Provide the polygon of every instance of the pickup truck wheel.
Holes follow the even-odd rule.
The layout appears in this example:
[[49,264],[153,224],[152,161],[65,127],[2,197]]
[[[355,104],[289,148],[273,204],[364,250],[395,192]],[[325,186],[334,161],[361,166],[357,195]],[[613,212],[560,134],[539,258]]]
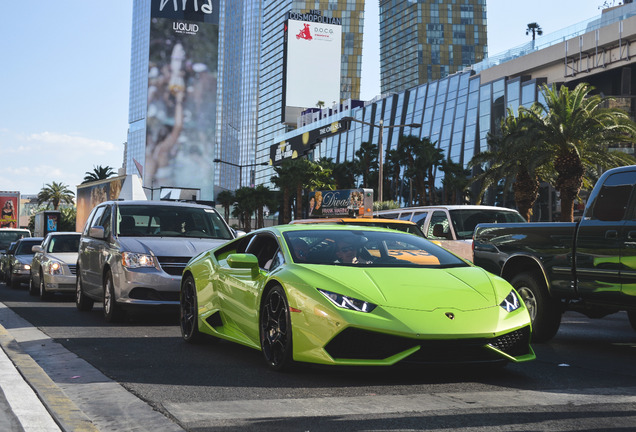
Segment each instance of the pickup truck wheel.
[[511,283],[517,291],[525,303],[531,318],[533,329],[532,340],[535,342],[544,342],[550,340],[557,332],[560,325],[562,312],[558,302],[551,298],[544,283],[540,281],[535,273],[527,272],[519,274],[512,279]]
[[628,315],[629,321],[633,329],[636,330],[636,311],[627,311]]

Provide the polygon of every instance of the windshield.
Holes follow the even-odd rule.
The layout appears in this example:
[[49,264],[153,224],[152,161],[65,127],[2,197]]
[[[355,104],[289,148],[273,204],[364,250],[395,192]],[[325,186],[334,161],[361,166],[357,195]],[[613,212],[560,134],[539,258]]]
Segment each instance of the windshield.
[[161,206],[127,205],[118,207],[117,224],[119,236],[138,237],[192,237],[201,238],[232,239],[233,237],[229,229],[220,216],[215,210],[206,208],[182,206]]
[[382,227],[396,230],[405,232],[423,237],[425,237],[419,226],[413,224],[395,223],[388,220],[387,221],[367,222],[346,222],[347,225],[372,226]]
[[53,236],[50,240],[47,251],[49,253],[57,253],[78,252],[80,239],[80,234],[76,235],[63,235]]
[[510,223],[527,222],[517,211],[490,209],[461,209],[459,210],[450,210],[449,213],[458,239],[467,240],[472,239],[475,228],[479,223]]
[[30,237],[29,233],[23,230],[18,231],[18,230],[14,231],[8,230],[2,230],[0,233],[0,250],[7,250],[12,242],[16,242],[16,241],[25,237]]
[[34,252],[32,251],[32,247],[41,244],[41,239],[39,240],[24,240],[20,242],[17,246],[15,253],[15,255],[34,255]]
[[466,263],[444,249],[421,237],[396,231],[337,230],[321,229],[287,232],[283,234],[295,263],[349,266],[380,267],[414,267],[441,268],[467,266]]

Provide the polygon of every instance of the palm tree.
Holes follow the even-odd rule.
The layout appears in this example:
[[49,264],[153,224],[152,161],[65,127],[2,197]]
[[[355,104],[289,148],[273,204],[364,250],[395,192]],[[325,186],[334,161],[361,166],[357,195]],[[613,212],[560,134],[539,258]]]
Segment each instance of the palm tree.
[[459,204],[464,203],[464,194],[470,181],[469,179],[470,171],[465,169],[461,163],[457,163],[450,160],[446,160],[442,162],[440,169],[445,173],[442,182],[444,189],[444,197],[447,204]]
[[269,187],[262,185],[258,185],[253,189],[254,193],[254,198],[257,209],[257,214],[256,229],[264,227],[264,207],[268,206],[272,201],[272,192]]
[[230,214],[230,207],[236,202],[234,194],[231,191],[225,190],[218,193],[217,197],[216,202],[224,208],[224,212],[225,220],[228,221]]
[[303,169],[302,162],[298,162],[302,159],[286,159],[282,161],[281,165],[272,167],[276,174],[271,177],[271,182],[283,192],[283,223],[289,223],[291,220],[291,192],[296,190],[296,185],[302,182],[303,175],[302,170]]
[[[400,137],[397,149],[401,163],[405,168],[404,174],[406,178],[411,178],[414,182],[420,205],[425,205],[427,201],[431,204],[435,204],[434,171],[441,163],[444,159],[443,152],[433,143],[426,137],[421,139],[412,135],[405,136]],[[428,190],[428,199],[427,196],[427,188]]]
[[84,180],[82,184],[94,181],[106,179],[116,174],[113,170],[113,168],[109,166],[104,167],[100,165],[101,166],[94,166],[92,172],[86,172],[85,174]]
[[356,174],[361,175],[362,177],[362,187],[366,188],[370,187],[370,174],[378,170],[378,146],[368,142],[362,142],[359,149],[355,152],[356,162]]
[[537,102],[535,108],[529,112],[542,139],[550,148],[553,154],[556,177],[555,187],[559,193],[561,202],[561,221],[573,221],[573,207],[588,169],[597,166],[604,169],[625,165],[625,157],[617,152],[610,151],[609,147],[624,143],[636,141],[636,124],[629,117],[627,113],[619,109],[606,107],[611,98],[590,94],[595,88],[586,83],[581,83],[571,90],[563,84],[559,89],[545,85],[541,88],[545,104]]
[[69,189],[67,185],[55,181],[45,185],[38,194],[37,198],[38,204],[47,203],[47,207],[52,204],[54,210],[58,210],[60,203],[74,204],[75,193]]
[[506,117],[502,120],[499,134],[488,136],[489,149],[475,156],[469,163],[469,167],[486,166],[483,172],[474,176],[471,181],[475,183],[480,182],[481,186],[476,202],[481,202],[485,190],[503,180],[504,203],[506,196],[511,187],[514,192],[515,202],[520,214],[529,221],[532,214],[532,208],[538,197],[540,178],[548,180],[548,172],[552,154],[540,136],[533,119],[537,118],[538,112],[537,107],[533,105],[530,109],[520,108],[517,117],[509,107]]
[[251,232],[251,219],[252,215],[257,209],[257,201],[255,189],[248,187],[241,187],[235,191],[236,202],[232,214],[239,219],[239,223],[246,232]]

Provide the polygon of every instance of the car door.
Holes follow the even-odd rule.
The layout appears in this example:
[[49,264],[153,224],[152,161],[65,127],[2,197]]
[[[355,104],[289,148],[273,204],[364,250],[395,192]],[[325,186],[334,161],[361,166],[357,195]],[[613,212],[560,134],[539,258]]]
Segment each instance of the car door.
[[[578,292],[584,299],[597,302],[615,303],[619,301],[621,290],[621,267],[633,259],[628,255],[636,253],[636,248],[628,244],[629,248],[623,246],[631,230],[626,229],[626,211],[635,180],[635,175],[631,172],[619,172],[608,176],[596,195],[591,197],[590,205],[578,227],[576,241],[575,268]],[[623,271],[626,281],[633,279],[636,283],[636,265],[631,264],[632,270]],[[636,233],[632,233],[633,239],[636,243]],[[625,252],[625,256],[621,257],[621,251]]]
[[[625,218],[625,223],[622,231],[619,235],[620,249],[620,264],[621,290],[620,303],[630,307],[636,307],[636,187],[632,186],[631,198],[627,210]],[[624,183],[631,182],[632,185],[636,185],[636,171],[625,173]]]
[[251,269],[231,268],[226,265],[221,267],[219,273],[219,280],[222,284],[223,293],[220,299],[222,309],[226,317],[244,334],[252,341],[258,342],[259,338],[258,318],[260,293],[267,278],[269,270],[268,266],[275,257],[279,249],[278,243],[274,236],[268,233],[260,233],[252,237],[244,253],[252,254],[257,257],[260,269],[257,275],[252,274]]
[[99,258],[100,240],[90,236],[90,228],[100,225],[101,219],[106,209],[106,204],[96,208],[88,220],[80,242],[78,258],[80,269],[80,276],[84,291],[94,296],[102,286],[101,276],[101,272],[99,268]]

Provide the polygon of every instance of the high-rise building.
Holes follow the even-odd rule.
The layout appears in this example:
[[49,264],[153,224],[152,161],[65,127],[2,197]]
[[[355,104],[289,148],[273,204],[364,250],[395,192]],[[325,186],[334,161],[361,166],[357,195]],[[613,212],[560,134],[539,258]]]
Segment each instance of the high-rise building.
[[487,56],[486,0],[380,0],[380,40],[381,90],[383,94],[399,92],[412,87],[448,76],[480,61]]
[[187,198],[191,198],[193,190],[198,190],[197,197],[203,200],[214,200],[214,185],[213,164],[215,145],[216,125],[219,29],[219,0],[208,0],[204,2],[168,2],[161,0],[135,0],[133,4],[133,23],[131,53],[131,71],[129,105],[129,129],[126,153],[126,174],[140,174],[149,197],[158,198],[165,190],[174,198],[174,190],[188,190]]
[[[259,80],[259,87],[256,156],[257,163],[269,161],[270,147],[276,137],[294,128],[281,123],[281,112],[283,101],[282,84],[284,80],[284,41],[285,21],[290,18],[310,22],[331,22],[335,17],[342,27],[342,51],[340,100],[359,99],[360,93],[362,54],[362,40],[364,20],[364,0],[319,0],[286,0],[275,2],[267,1],[263,3]],[[255,166],[255,179],[257,184],[269,184],[272,171],[270,167]],[[308,71],[311,77],[319,75],[320,71]],[[334,101],[323,101],[328,105]]]

